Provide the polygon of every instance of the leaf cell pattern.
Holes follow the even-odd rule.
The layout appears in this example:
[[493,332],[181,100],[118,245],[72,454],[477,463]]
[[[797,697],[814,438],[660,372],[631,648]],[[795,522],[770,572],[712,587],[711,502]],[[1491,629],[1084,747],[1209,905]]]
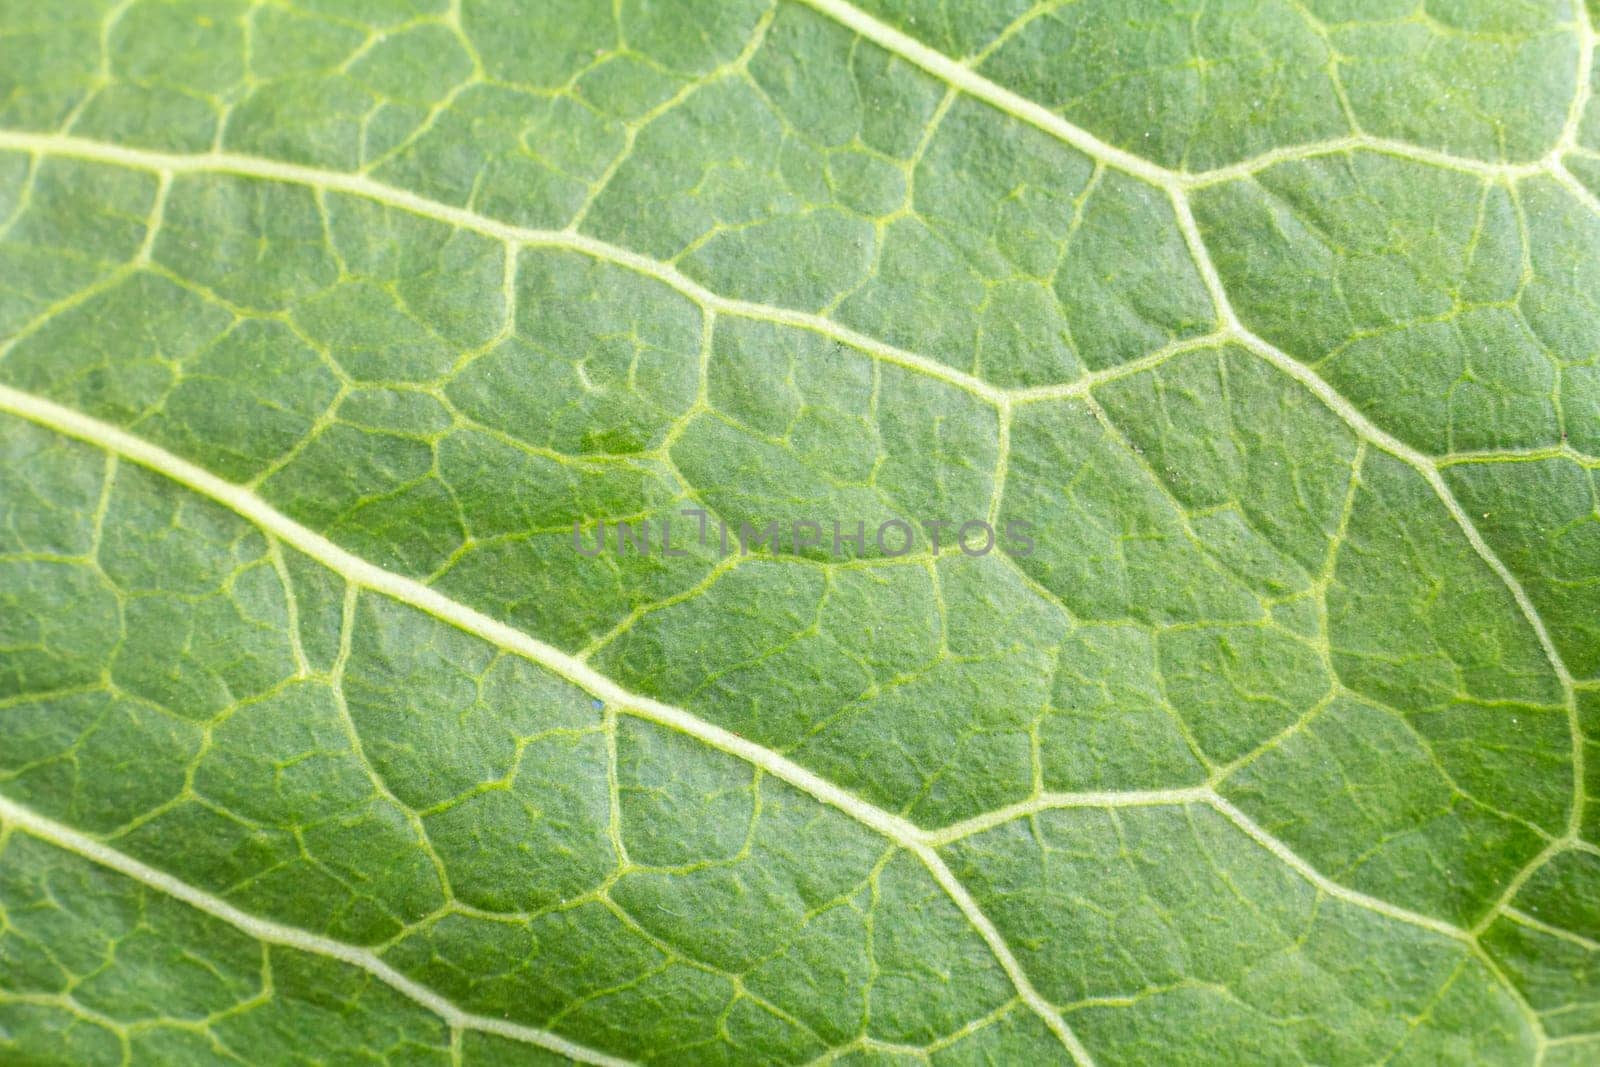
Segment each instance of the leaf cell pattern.
[[[1540,2],[696,2],[458,0],[0,0],[0,626],[0,1054],[26,1062],[784,1063],[1587,1062],[1600,1055],[1600,808],[1600,270],[1600,115],[1593,7]],[[789,515],[1031,522],[1038,551],[740,555],[574,554],[570,524],[656,523],[692,507],[735,527]]]

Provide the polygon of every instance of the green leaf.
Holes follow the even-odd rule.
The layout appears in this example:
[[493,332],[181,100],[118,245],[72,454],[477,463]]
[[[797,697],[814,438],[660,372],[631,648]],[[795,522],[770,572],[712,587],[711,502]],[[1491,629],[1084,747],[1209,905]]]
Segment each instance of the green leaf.
[[[1600,10],[1568,0],[1002,0],[544,0],[0,0],[0,1061],[24,1063],[1421,1063],[1580,1065],[1600,1054],[1600,396]],[[650,551],[621,551],[618,524],[650,530]]]

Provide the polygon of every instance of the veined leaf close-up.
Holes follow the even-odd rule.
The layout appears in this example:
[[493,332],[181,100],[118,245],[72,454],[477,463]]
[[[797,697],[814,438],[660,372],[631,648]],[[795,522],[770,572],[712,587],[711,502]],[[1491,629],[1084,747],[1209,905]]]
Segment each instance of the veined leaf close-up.
[[1101,1064],[1600,1064],[1600,97],[1594,0],[0,0],[0,1064]]

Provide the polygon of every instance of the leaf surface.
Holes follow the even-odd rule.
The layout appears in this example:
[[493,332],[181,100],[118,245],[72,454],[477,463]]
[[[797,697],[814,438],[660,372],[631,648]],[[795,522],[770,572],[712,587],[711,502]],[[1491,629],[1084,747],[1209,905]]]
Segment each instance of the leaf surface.
[[[1600,815],[1589,799],[1600,719],[1600,82],[1593,4],[1302,0],[1261,3],[693,2],[0,0],[0,870],[0,1058],[22,1062],[785,1063],[1585,1063],[1600,1054]],[[681,553],[574,552],[573,532],[668,522]],[[818,544],[739,552],[739,534],[799,518],[820,523]],[[954,538],[966,522],[1033,534],[975,554]],[[733,551],[693,536],[693,513],[732,530]],[[913,552],[874,533],[912,522]]]

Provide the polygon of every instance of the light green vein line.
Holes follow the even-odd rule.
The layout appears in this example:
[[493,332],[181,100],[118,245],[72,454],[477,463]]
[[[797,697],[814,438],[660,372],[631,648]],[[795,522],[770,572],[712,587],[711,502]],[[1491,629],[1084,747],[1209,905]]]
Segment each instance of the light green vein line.
[[1162,790],[1103,791],[1075,793],[1042,793],[1022,801],[951,824],[928,834],[930,842],[941,847],[1018,819],[1047,811],[1069,809],[1106,809],[1135,807],[1176,806],[1195,803],[1208,803],[1214,794],[1204,787]]
[[1506,908],[1505,917],[1511,921],[1528,928],[1568,942],[1581,948],[1589,953],[1600,953],[1600,942],[1568,930],[1552,925],[1518,909]]
[[816,10],[969,96],[983,101],[1003,112],[1053,135],[1088,155],[1124,172],[1138,176],[1153,184],[1164,186],[1174,178],[1173,172],[1104,141],[1085,130],[1070,123],[1037,103],[998,85],[958,62],[871,16],[843,0],[802,0]]
[[1397,140],[1363,135],[1351,136],[1271,150],[1237,163],[1197,172],[1171,172],[1171,183],[1187,189],[1194,189],[1250,177],[1259,172],[1282,163],[1314,159],[1343,152],[1366,151],[1439,168],[1472,174],[1487,180],[1514,181],[1548,172],[1548,160],[1520,163],[1494,163],[1467,158]]
[[442,1018],[451,1028],[480,1031],[543,1047],[577,1061],[602,1067],[628,1067],[632,1062],[601,1053],[544,1030],[465,1012],[452,1002],[397,971],[372,952],[254,916],[209,893],[196,888],[1,796],[0,821],[40,840],[99,864],[215,917],[262,942],[274,944],[333,959],[358,967]]
[[1329,897],[1364,908],[1397,921],[1404,922],[1469,945],[1477,943],[1471,933],[1446,922],[1389,903],[1339,884],[1317,870],[1225,798],[1213,793],[1206,802],[1253,840]]
[[1547,171],[1547,160],[1524,163],[1494,163],[1459,156],[1394,139],[1355,134],[1268,151],[1236,163],[1204,171],[1188,172],[1170,169],[1115,146],[1035,102],[989,80],[969,66],[931,48],[843,0],[799,0],[965,94],[1052,135],[1102,163],[1163,188],[1192,188],[1243,178],[1277,164],[1353,150],[1366,150],[1445,168],[1470,172],[1485,178],[1512,180]]
[[1550,155],[1556,163],[1565,152],[1577,147],[1578,139],[1592,95],[1594,54],[1600,46],[1600,37],[1597,33],[1586,2],[1575,3],[1574,16],[1579,46],[1576,80],[1576,90],[1558,142]]
[[1007,398],[1012,405],[1087,398],[1104,385],[1152,370],[1178,356],[1193,351],[1224,346],[1230,342],[1232,335],[1223,330],[1214,330],[1205,334],[1181,339],[1169,343],[1143,356],[1087,374],[1066,384],[1011,388],[1008,392]]
[[1475,943],[1475,933],[1437,919],[1387,902],[1341,884],[1327,877],[1212,788],[1204,786],[1183,789],[1073,793],[1046,793],[929,833],[929,840],[942,846],[1021,818],[1058,810],[1103,809],[1196,805],[1206,805],[1231,822],[1249,838],[1326,895],[1343,902],[1467,944]]
[[616,265],[666,284],[712,312],[811,330],[858,349],[869,356],[945,382],[995,405],[1003,402],[1005,394],[1000,388],[941,362],[896,347],[817,315],[722,296],[693,281],[676,267],[574,231],[533,229],[505,223],[463,208],[448,205],[362,175],[333,171],[225,152],[178,154],[131,148],[73,136],[0,130],[0,148],[40,155],[71,158],[163,174],[208,173],[277,181],[355,196],[496,239],[514,246],[565,249]]
[[1600,456],[1586,453],[1564,442],[1556,445],[1528,448],[1511,448],[1457,451],[1441,456],[1437,462],[1440,467],[1463,465],[1497,463],[1527,463],[1557,459],[1566,460],[1584,467],[1593,468],[1600,467]]
[[144,440],[53,402],[0,384],[0,409],[130,459],[197,493],[221,503],[272,536],[292,546],[354,584],[412,606],[551,670],[625,713],[674,729],[760,768],[846,814],[917,856],[982,938],[1023,999],[1052,1030],[1082,1067],[1092,1064],[1092,1058],[1062,1020],[1058,1011],[1038,993],[996,928],[930,844],[925,833],[906,820],[879,809],[792,761],[680,709],[626,690],[579,659],[455,601],[411,579],[398,576],[352,554],[283,515],[244,488],[228,482]]

